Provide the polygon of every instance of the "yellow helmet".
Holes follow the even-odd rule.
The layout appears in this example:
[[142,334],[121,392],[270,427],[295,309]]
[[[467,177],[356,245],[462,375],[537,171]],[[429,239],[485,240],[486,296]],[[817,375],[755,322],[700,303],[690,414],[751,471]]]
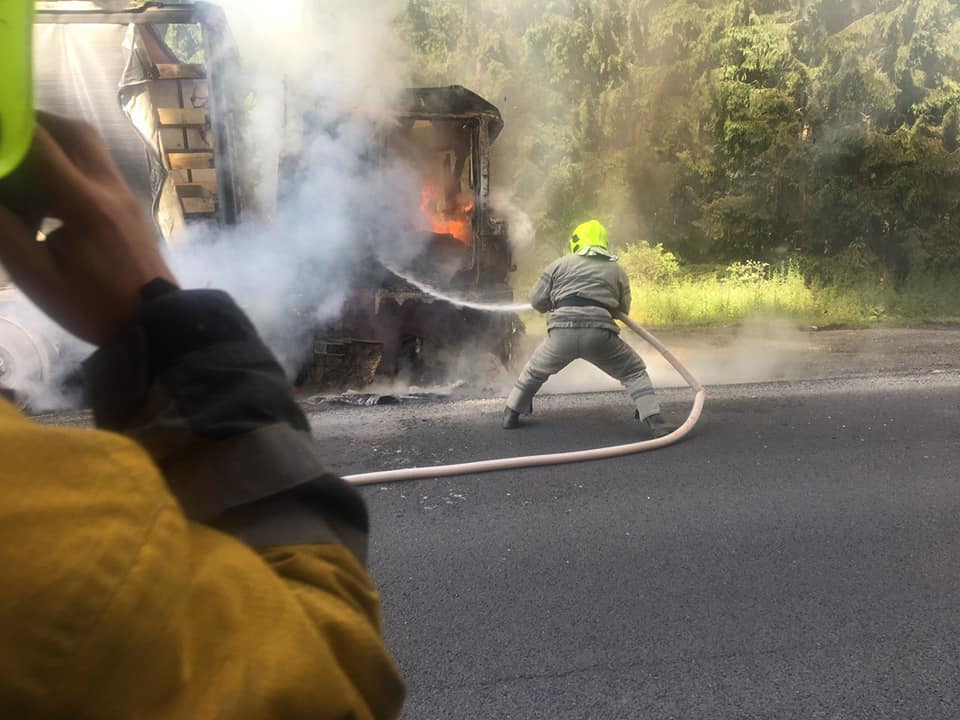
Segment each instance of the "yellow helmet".
[[598,247],[604,249],[608,249],[607,235],[607,230],[599,221],[592,219],[585,223],[579,225],[573,232],[570,239],[570,244],[571,252],[575,254],[581,254],[591,247]]
[[0,85],[0,178],[7,176],[18,166],[26,154],[32,141],[34,118],[32,98],[31,47],[33,0],[3,0],[0,4],[0,65],[3,69],[4,78]]

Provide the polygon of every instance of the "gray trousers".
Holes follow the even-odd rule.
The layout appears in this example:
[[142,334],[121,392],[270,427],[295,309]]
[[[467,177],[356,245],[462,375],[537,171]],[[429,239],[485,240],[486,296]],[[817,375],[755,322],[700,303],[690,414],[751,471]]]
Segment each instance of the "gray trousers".
[[642,358],[613,331],[599,328],[555,328],[548,331],[548,335],[540,344],[522,371],[506,402],[506,406],[519,413],[530,413],[532,409],[532,398],[551,375],[561,370],[576,358],[587,360],[609,375],[621,382],[635,403],[642,419],[661,412],[653,388]]

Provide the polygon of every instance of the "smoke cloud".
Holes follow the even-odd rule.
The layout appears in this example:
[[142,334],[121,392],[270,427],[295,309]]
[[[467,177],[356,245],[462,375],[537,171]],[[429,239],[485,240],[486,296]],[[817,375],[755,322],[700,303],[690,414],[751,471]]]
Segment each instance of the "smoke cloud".
[[[238,45],[242,66],[234,82],[250,99],[242,145],[248,153],[243,170],[247,178],[256,178],[253,196],[261,217],[245,219],[238,228],[213,233],[201,228],[173,246],[170,261],[185,287],[216,287],[230,292],[249,314],[289,371],[302,359],[307,337],[316,325],[336,318],[345,300],[353,271],[370,253],[401,263],[421,250],[412,213],[417,210],[419,184],[413,170],[399,163],[377,160],[377,138],[391,127],[400,91],[409,84],[406,49],[394,32],[394,22],[405,6],[400,1],[362,0],[349,4],[287,0],[272,3],[266,13],[262,3],[249,0],[226,0],[222,3]],[[295,183],[278,169],[278,160],[284,153],[301,157]]]
[[[246,99],[242,120],[240,171],[247,211],[238,227],[192,225],[171,241],[167,258],[183,286],[228,290],[248,313],[290,373],[309,350],[313,328],[339,315],[355,272],[373,254],[401,267],[423,250],[424,234],[415,232],[420,183],[414,169],[381,157],[381,138],[392,128],[400,92],[411,84],[407,74],[408,54],[394,27],[406,4],[398,0],[360,0],[347,4],[327,0],[276,0],[267,6],[257,0],[223,0],[222,5],[239,51],[240,64],[226,80],[236,95]],[[22,376],[14,379],[38,407],[69,405],[72,399],[59,396],[62,381],[91,349],[57,327],[20,295],[4,303],[0,313],[30,329],[48,351],[50,383],[38,383]],[[285,177],[279,162],[284,154],[300,157],[296,179]]]

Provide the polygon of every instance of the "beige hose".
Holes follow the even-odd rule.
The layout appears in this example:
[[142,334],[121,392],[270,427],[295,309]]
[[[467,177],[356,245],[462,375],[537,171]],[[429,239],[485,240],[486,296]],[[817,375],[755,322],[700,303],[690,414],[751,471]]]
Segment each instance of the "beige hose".
[[628,317],[621,314],[617,318],[655,348],[677,371],[695,392],[692,409],[683,424],[670,434],[656,439],[585,450],[485,460],[454,464],[371,472],[344,476],[348,482],[359,485],[444,477],[577,462],[618,457],[661,448],[675,443],[688,434],[699,420],[704,403],[705,392],[702,386],[682,364],[651,334]]

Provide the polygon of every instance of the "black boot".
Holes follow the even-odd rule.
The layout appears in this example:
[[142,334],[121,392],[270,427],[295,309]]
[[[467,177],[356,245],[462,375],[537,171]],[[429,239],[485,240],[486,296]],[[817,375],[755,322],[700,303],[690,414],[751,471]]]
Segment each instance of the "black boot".
[[503,413],[502,425],[503,429],[515,429],[520,426],[519,413],[506,406]]
[[[651,435],[654,439],[666,436],[675,431],[679,426],[672,424],[665,421],[661,414],[657,413],[644,419],[644,423]],[[639,410],[635,413],[635,418],[639,419]]]

